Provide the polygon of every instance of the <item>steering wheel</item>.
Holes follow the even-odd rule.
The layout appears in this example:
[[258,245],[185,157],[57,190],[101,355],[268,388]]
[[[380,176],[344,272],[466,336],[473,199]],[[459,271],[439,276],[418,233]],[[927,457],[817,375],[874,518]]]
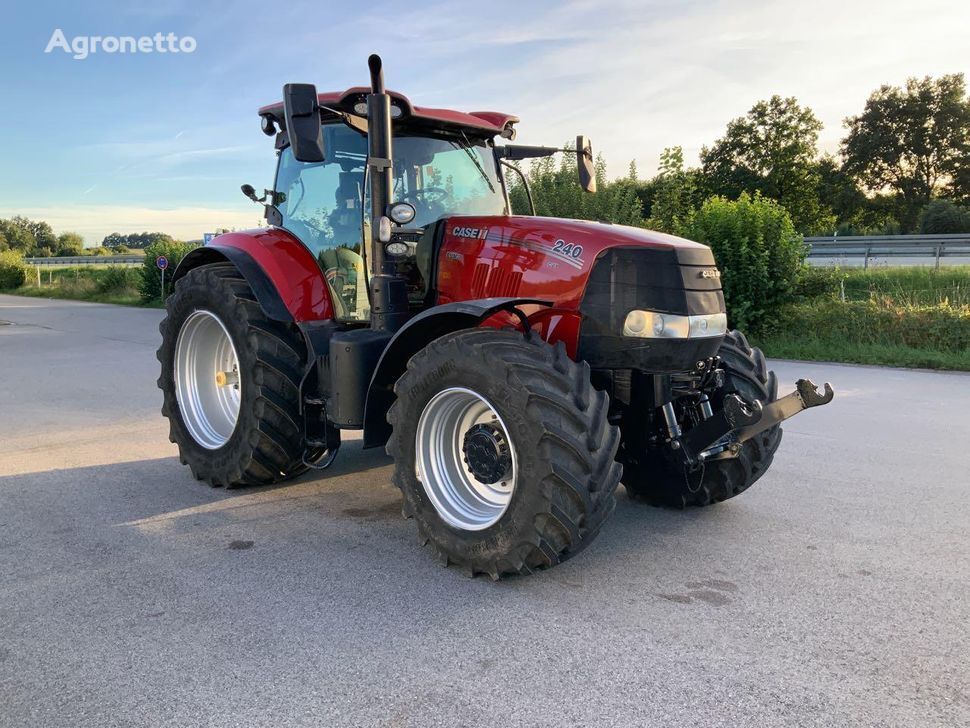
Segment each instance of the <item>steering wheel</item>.
[[445,203],[451,198],[451,194],[445,189],[440,187],[425,187],[410,191],[407,197],[413,197],[415,202],[420,204],[427,208],[428,212],[433,214],[438,213],[442,213],[446,211],[446,207]]

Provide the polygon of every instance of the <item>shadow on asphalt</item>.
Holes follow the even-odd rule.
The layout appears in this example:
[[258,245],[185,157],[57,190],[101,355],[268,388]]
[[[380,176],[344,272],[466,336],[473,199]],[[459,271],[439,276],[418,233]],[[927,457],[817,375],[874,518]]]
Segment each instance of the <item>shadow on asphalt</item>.
[[[113,544],[109,550],[123,558],[126,551],[134,558],[147,548],[195,549],[200,538],[216,549],[247,550],[256,542],[257,550],[273,544],[295,558],[322,559],[321,569],[341,563],[376,576],[403,568],[421,583],[434,584],[443,579],[459,590],[464,576],[454,569],[442,570],[417,543],[415,525],[401,516],[401,494],[391,483],[392,460],[379,450],[362,450],[358,441],[349,443],[331,468],[322,473],[312,472],[276,486],[225,490],[200,483],[173,457],[0,477],[0,513],[18,513],[19,524],[43,524],[41,529],[19,534],[18,524],[6,536],[25,542],[38,538],[42,542],[57,541],[61,547],[87,550],[86,544]],[[617,578],[631,567],[649,572],[666,562],[680,560],[696,548],[695,539],[725,526],[724,516],[743,515],[748,508],[734,504],[684,511],[662,510],[628,499],[622,487],[618,489],[616,510],[592,545],[543,577],[566,586],[589,585],[588,568]],[[501,581],[515,590],[524,587],[529,577]]]

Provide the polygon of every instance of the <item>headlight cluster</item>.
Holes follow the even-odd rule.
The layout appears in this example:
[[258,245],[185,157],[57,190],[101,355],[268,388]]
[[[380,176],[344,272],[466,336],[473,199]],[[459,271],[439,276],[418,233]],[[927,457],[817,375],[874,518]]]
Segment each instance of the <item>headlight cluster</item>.
[[624,321],[623,332],[624,336],[644,338],[662,338],[681,339],[713,337],[725,334],[727,329],[727,319],[725,313],[698,315],[681,315],[636,309],[629,312]]

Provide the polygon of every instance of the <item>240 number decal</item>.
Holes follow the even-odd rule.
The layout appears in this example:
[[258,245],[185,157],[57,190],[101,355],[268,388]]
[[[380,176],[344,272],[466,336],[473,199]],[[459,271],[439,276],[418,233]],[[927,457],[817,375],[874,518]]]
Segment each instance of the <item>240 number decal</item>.
[[553,246],[552,252],[563,256],[578,259],[582,256],[583,250],[583,246],[566,243],[562,240],[556,240]]

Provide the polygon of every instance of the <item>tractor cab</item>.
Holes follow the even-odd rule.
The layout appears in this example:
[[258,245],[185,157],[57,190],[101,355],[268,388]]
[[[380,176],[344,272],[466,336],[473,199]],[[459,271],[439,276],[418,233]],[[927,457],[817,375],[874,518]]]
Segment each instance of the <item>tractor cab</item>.
[[[289,145],[281,149],[273,192],[282,227],[294,234],[313,253],[325,275],[338,319],[346,321],[369,321],[367,245],[371,237],[371,195],[366,183],[367,138],[361,131],[339,122],[322,125],[324,160],[319,162],[300,162]],[[436,223],[452,214],[503,215],[508,213],[508,200],[490,139],[468,135],[462,128],[449,131],[418,125],[397,129],[393,137],[392,190],[394,202],[409,204],[414,216],[403,225],[397,226],[384,248],[386,259],[407,282],[408,298],[412,306],[421,306],[429,289]]]
[[[372,69],[372,88],[355,87],[343,92],[318,93],[311,84],[286,84],[283,102],[259,109],[263,132],[275,138],[279,157],[274,189],[267,192],[267,220],[298,238],[311,252],[324,273],[337,320],[345,324],[370,321],[372,328],[394,330],[416,313],[434,305],[433,285],[444,220],[455,215],[490,218],[511,214],[503,167],[519,172],[510,162],[568,151],[576,154],[581,184],[588,192],[596,191],[592,152],[586,137],[578,137],[575,150],[532,146],[495,145],[496,137],[514,140],[517,117],[493,111],[465,112],[416,106],[402,94],[384,90],[379,61]],[[374,316],[375,298],[388,316]],[[255,200],[248,185],[243,191]]]

